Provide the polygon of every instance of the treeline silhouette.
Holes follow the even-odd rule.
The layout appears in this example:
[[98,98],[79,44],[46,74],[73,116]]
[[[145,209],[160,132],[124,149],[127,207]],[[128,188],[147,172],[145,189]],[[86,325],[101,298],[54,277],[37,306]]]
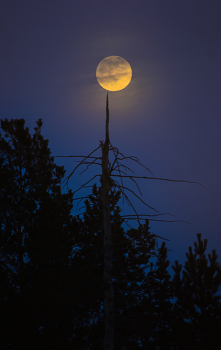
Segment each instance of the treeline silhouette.
[[[103,239],[102,216],[102,188],[95,184],[90,195],[85,201],[85,211],[83,216],[72,216],[73,194],[71,190],[62,193],[61,184],[65,174],[64,168],[55,164],[46,139],[41,134],[42,120],[38,119],[33,136],[25,125],[25,119],[1,120],[0,153],[0,349],[65,349],[102,349],[104,336],[103,293]],[[157,236],[150,231],[148,220],[137,228],[124,229],[124,222],[119,205],[120,195],[111,182],[110,198],[114,259],[113,274],[115,317],[115,349],[123,350],[150,349],[154,350],[221,349],[221,298],[217,293],[221,284],[221,270],[215,250],[206,256],[207,242],[199,233],[193,247],[189,247],[184,267],[177,262],[172,266],[174,273],[172,277],[169,272],[170,263],[167,256],[168,252],[165,242],[158,246]]]

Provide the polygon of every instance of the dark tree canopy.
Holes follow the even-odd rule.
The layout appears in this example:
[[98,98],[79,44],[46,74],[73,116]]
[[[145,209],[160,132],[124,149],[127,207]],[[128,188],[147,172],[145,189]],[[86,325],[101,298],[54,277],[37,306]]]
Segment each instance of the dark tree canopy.
[[[164,242],[158,251],[156,237],[150,230],[148,221],[136,229],[132,228],[125,232],[122,225],[124,221],[120,215],[121,210],[117,204],[120,198],[120,192],[111,187],[110,197],[111,201],[111,216],[114,251],[113,276],[116,332],[115,349],[139,349],[141,345],[148,346],[156,344],[153,338],[157,333],[158,339],[162,338],[164,331],[169,327],[166,318],[166,313],[171,311],[170,297],[171,293],[170,276],[167,270],[169,263],[167,259],[167,249]],[[75,277],[79,283],[77,288],[80,288],[79,303],[82,317],[79,321],[81,330],[74,338],[76,345],[83,344],[91,349],[102,348],[104,331],[103,324],[103,284],[102,280],[103,268],[103,255],[102,196],[102,189],[94,185],[92,193],[85,202],[86,210],[82,219],[76,218],[75,242],[76,246],[72,259]],[[163,316],[157,317],[159,306]]]
[[[85,203],[85,211],[83,216],[72,216],[73,196],[72,191],[62,192],[61,186],[65,173],[64,168],[55,164],[47,141],[41,134],[42,121],[39,119],[32,135],[26,126],[24,119],[1,120],[2,135],[0,134],[0,324],[0,349],[82,349],[103,349],[104,321],[103,296],[104,292],[103,273],[103,222],[102,179],[99,187],[95,184]],[[135,228],[127,228],[119,206],[121,194],[110,179],[111,228],[113,247],[113,276],[115,323],[115,350],[149,349],[153,350],[220,349],[219,333],[221,328],[221,301],[217,293],[221,284],[221,270],[215,250],[206,257],[207,240],[203,240],[199,233],[193,248],[189,247],[184,268],[176,261],[173,267],[174,275],[172,279],[168,270],[170,263],[167,256],[168,251],[164,241],[160,244],[158,237],[150,231],[149,220]]]
[[191,349],[220,349],[221,311],[221,296],[217,295],[221,282],[221,268],[217,261],[217,257],[215,249],[206,258],[207,239],[202,240],[200,232],[197,236],[197,242],[194,242],[194,250],[191,246],[186,256],[187,259],[182,270],[182,266],[176,260],[173,269],[175,273],[173,279],[174,293],[176,298],[176,302],[174,308],[176,322],[175,323],[178,347],[180,349],[186,349],[187,345]]
[[1,125],[4,135],[0,139],[0,229],[1,237],[0,244],[1,274],[3,278],[0,295],[3,306],[1,318],[3,322],[0,329],[4,331],[5,341],[5,347],[21,344],[29,346],[29,336],[31,343],[38,332],[38,327],[44,326],[43,313],[46,313],[59,287],[56,283],[59,278],[63,277],[68,267],[68,260],[71,250],[71,243],[72,237],[70,233],[71,223],[72,195],[71,191],[65,194],[61,193],[60,183],[65,173],[64,168],[55,164],[48,145],[48,140],[45,140],[41,134],[42,121],[38,119],[34,134],[30,134],[24,119],[2,120]]

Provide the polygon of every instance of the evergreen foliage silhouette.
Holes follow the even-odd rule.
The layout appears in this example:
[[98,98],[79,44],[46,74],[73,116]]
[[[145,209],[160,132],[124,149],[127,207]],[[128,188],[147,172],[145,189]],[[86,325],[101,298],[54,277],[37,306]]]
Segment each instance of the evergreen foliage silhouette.
[[[2,120],[1,125],[4,135],[0,139],[0,232],[1,236],[0,247],[0,258],[2,282],[0,295],[1,299],[1,339],[6,349],[21,345],[23,349],[30,348],[30,341],[32,345],[39,332],[39,327],[44,330],[45,326],[55,328],[51,315],[53,308],[52,302],[60,287],[56,283],[59,278],[67,273],[68,267],[68,259],[71,249],[71,237],[70,233],[71,223],[72,193],[62,194],[60,184],[65,172],[63,167],[55,165],[48,145],[48,140],[45,140],[41,134],[42,121],[38,119],[34,134],[30,134],[23,118],[13,120]],[[62,317],[63,310],[59,316]],[[56,322],[61,322],[58,318]]]
[[197,242],[194,242],[194,250],[191,246],[186,254],[187,259],[182,270],[182,265],[175,261],[173,268],[175,273],[173,278],[174,294],[176,298],[176,302],[174,307],[175,315],[175,334],[178,345],[177,349],[185,349],[187,345],[192,349],[220,349],[221,310],[221,296],[217,295],[221,282],[221,268],[217,261],[218,257],[214,249],[206,258],[207,239],[202,240],[200,233],[197,233]]
[[[120,192],[115,190],[114,186],[111,186],[110,194],[111,212],[111,223],[112,227],[114,252],[113,261],[113,277],[116,332],[115,337],[115,349],[139,349],[141,344],[155,346],[157,342],[152,340],[157,333],[159,340],[167,327],[166,312],[171,309],[170,299],[171,287],[169,281],[170,277],[167,270],[169,263],[167,259],[167,249],[164,242],[157,251],[156,236],[150,230],[148,221],[136,229],[132,228],[125,232],[122,225],[124,221],[121,217],[121,210],[117,204],[120,198]],[[82,317],[79,321],[80,332],[74,338],[75,346],[83,345],[92,349],[102,348],[104,332],[103,323],[103,281],[102,277],[103,271],[103,245],[102,188],[94,185],[92,193],[85,202],[86,208],[83,219],[77,218],[75,237],[76,250],[73,255],[71,264],[76,268],[75,277],[79,283],[78,288],[82,306],[81,313]],[[158,313],[160,307],[159,318],[153,316]]]
[[[65,173],[64,168],[55,164],[46,140],[41,134],[42,121],[39,119],[33,135],[31,135],[23,119],[7,120],[0,121],[3,133],[0,137],[0,327],[0,349],[21,349],[102,349],[104,336],[103,279],[104,252],[103,247],[103,222],[102,177],[100,186],[94,184],[91,193],[85,201],[85,211],[83,217],[72,215],[73,192],[62,193],[61,186]],[[110,199],[111,227],[113,247],[113,278],[115,325],[115,350],[153,349],[152,350],[220,349],[219,333],[221,328],[221,301],[217,293],[221,284],[221,270],[215,250],[206,257],[207,239],[202,240],[199,233],[193,248],[189,247],[184,268],[176,261],[173,267],[174,275],[172,279],[168,271],[170,263],[167,256],[168,251],[164,240],[159,247],[159,237],[150,231],[149,220],[135,228],[126,229],[124,224],[129,216],[122,215],[119,201],[124,194],[123,187],[110,178]],[[91,162],[98,161],[98,157],[94,157]]]

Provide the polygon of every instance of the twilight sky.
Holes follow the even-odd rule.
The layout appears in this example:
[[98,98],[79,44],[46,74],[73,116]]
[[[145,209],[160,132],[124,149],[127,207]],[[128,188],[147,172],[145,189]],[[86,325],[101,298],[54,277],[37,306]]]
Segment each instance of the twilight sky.
[[[200,182],[206,188],[193,184],[171,183],[152,180],[139,182],[145,201],[161,212],[168,212],[175,215],[174,219],[189,221],[192,225],[184,223],[163,223],[151,222],[151,231],[171,240],[167,245],[172,251],[169,256],[172,262],[176,259],[183,263],[188,246],[196,240],[196,233],[201,232],[203,237],[208,239],[208,252],[215,248],[221,260],[221,88],[221,1],[216,0],[81,0],[0,0],[0,118],[24,118],[32,133],[37,119],[43,118],[42,135],[50,140],[50,146],[53,155],[87,155],[99,145],[99,140],[104,140],[105,104],[106,91],[97,83],[95,74],[97,66],[105,57],[112,55],[123,57],[131,64],[133,74],[131,83],[122,91],[109,93],[110,107],[110,136],[112,144],[127,156],[134,155],[153,172],[154,176]],[[74,177],[70,184],[74,191],[88,177],[101,170],[97,167],[91,173]],[[65,166],[68,175],[76,164],[73,159],[58,159],[57,164]],[[146,170],[129,163],[135,169],[137,175],[149,176]],[[138,212],[153,214],[135,201]],[[124,205],[124,214],[132,212]]]

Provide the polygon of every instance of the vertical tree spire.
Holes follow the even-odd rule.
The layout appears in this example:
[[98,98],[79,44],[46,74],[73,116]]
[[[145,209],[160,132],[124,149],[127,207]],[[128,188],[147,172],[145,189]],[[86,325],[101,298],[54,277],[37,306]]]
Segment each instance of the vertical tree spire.
[[106,104],[106,135],[105,144],[107,144],[106,148],[107,146],[109,149],[109,140],[110,142],[109,135],[109,104],[108,97],[108,93],[107,91]]
[[113,291],[112,273],[113,259],[113,251],[111,229],[111,217],[110,204],[109,191],[110,187],[109,160],[109,114],[108,95],[107,93],[106,106],[106,135],[104,144],[102,147],[102,190],[103,212],[104,239],[104,272],[103,276],[104,294],[104,311],[105,329],[104,346],[104,350],[114,350],[114,314]]

